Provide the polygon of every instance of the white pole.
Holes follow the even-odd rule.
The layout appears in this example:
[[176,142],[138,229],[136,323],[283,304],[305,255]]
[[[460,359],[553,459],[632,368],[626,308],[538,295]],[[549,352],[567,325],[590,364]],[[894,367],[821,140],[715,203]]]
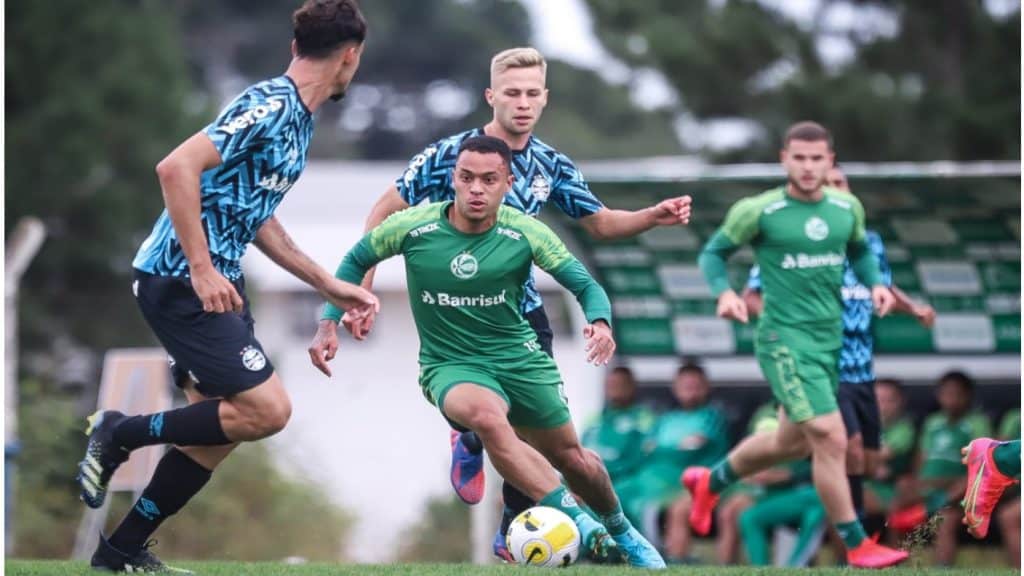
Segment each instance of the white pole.
[[20,279],[43,243],[46,233],[45,226],[41,220],[35,217],[30,216],[21,218],[12,232],[5,249],[5,432],[5,543],[7,556],[12,553],[14,542],[14,528],[13,519],[14,501],[13,494],[15,470],[15,457],[19,449],[17,429],[17,414],[18,402],[17,377],[18,337],[17,302]]

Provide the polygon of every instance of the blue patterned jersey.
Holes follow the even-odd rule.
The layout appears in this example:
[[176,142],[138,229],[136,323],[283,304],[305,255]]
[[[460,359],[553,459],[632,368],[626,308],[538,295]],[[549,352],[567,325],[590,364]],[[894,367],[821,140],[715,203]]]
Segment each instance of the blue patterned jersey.
[[[552,201],[566,214],[575,219],[591,215],[603,208],[603,204],[594,196],[580,172],[568,157],[531,135],[525,149],[513,151],[512,170],[515,178],[510,192],[506,195],[504,203],[532,216],[536,216],[547,201]],[[484,135],[484,131],[478,128],[451,136],[433,143],[411,159],[408,167],[396,184],[400,197],[412,206],[424,201],[435,202],[453,199],[455,195],[452,180],[459,147],[466,138]],[[527,313],[541,306],[542,302],[531,272],[525,286],[522,312]]]
[[[313,131],[313,117],[300,98],[296,85],[285,75],[252,85],[231,102],[204,131],[220,154],[221,164],[203,173],[200,179],[201,220],[206,234],[213,265],[231,281],[241,276],[240,260],[259,229],[272,215],[286,193],[302,173]],[[166,209],[158,219],[151,233],[141,246],[132,265],[137,269],[160,276],[189,276],[188,263]]]
[[[859,282],[848,260],[845,265],[842,289],[842,295],[844,306],[842,317],[843,325],[843,339],[839,363],[839,375],[841,383],[850,384],[874,383],[873,363],[873,339],[871,331],[873,308],[870,289]],[[892,273],[885,254],[885,248],[880,236],[875,231],[867,230],[866,240],[871,250],[878,259],[883,283],[887,286],[892,285]],[[748,287],[759,291],[761,287],[759,269],[756,265],[750,272]]]

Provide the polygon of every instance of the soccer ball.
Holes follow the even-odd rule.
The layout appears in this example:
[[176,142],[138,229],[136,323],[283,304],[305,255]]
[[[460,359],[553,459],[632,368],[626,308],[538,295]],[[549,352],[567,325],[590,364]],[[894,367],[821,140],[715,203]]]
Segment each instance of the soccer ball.
[[549,507],[537,506],[528,509],[519,514],[512,522],[507,533],[506,542],[511,555],[519,564],[550,567],[559,567],[571,565],[578,557],[581,541],[580,532],[571,518],[559,510]]

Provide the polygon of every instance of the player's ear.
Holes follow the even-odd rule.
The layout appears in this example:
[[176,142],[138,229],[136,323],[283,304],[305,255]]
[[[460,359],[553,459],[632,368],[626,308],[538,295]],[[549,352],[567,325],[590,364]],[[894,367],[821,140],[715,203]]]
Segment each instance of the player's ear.
[[493,107],[494,93],[490,87],[486,87],[484,91],[485,100],[489,105]]
[[297,58],[298,56],[297,42],[293,39],[291,42],[291,53],[293,58]]

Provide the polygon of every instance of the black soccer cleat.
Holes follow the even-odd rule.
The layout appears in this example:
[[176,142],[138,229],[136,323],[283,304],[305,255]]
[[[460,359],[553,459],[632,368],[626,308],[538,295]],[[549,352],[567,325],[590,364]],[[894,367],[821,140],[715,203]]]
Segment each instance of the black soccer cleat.
[[150,540],[137,552],[133,555],[126,554],[110,545],[108,541],[101,534],[99,544],[91,560],[91,567],[98,570],[113,572],[138,573],[194,574],[195,573],[184,569],[167,566],[148,550],[156,544],[157,540]]
[[80,497],[90,508],[99,508],[104,503],[110,478],[119,466],[128,459],[130,452],[116,445],[113,439],[113,428],[127,416],[117,411],[99,411],[88,417],[88,426],[85,433],[89,436],[85,457],[78,465],[79,470],[76,479],[81,488]]

